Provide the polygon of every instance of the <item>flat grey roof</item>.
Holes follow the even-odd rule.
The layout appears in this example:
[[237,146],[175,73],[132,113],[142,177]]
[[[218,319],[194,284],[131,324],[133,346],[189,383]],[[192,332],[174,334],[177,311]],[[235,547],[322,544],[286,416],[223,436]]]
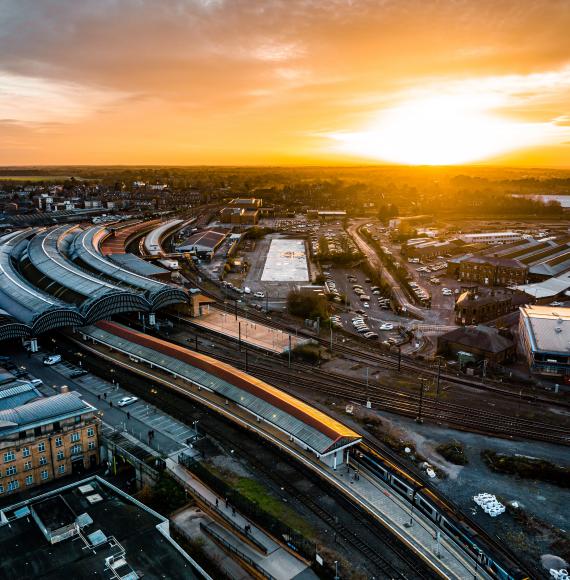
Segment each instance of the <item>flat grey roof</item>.
[[148,262],[131,253],[127,253],[123,254],[108,254],[108,258],[113,262],[140,275],[147,276],[152,276],[168,274],[170,273],[169,271],[154,264],[155,263]]
[[30,428],[90,412],[96,411],[95,407],[82,400],[77,392],[69,392],[48,397],[13,408],[0,411],[0,435],[2,436],[21,431],[23,429]]
[[[99,477],[89,477],[20,503],[10,505],[1,511],[2,517],[10,521],[10,525],[0,526],[0,577],[22,580],[49,580],[97,578],[112,578],[111,573],[105,569],[105,559],[113,554],[117,555],[123,553],[127,566],[121,567],[136,571],[144,580],[198,580],[210,577],[201,572],[195,563],[170,536],[165,523],[166,519]],[[94,549],[86,549],[85,543],[77,536],[52,544],[46,538],[34,518],[26,516],[30,510],[44,515],[53,503],[58,512],[64,505],[62,525],[70,520],[82,526],[82,536],[89,537],[94,533],[102,542]],[[93,504],[86,498],[96,494],[102,499]],[[93,490],[82,493],[82,486],[90,486]]]
[[520,308],[521,316],[531,342],[534,351],[541,351],[549,353],[560,353],[570,356],[570,308],[532,305]]
[[0,410],[4,410],[9,409],[23,405],[34,399],[38,398],[42,396],[37,389],[27,382],[16,381],[10,384],[0,387]]

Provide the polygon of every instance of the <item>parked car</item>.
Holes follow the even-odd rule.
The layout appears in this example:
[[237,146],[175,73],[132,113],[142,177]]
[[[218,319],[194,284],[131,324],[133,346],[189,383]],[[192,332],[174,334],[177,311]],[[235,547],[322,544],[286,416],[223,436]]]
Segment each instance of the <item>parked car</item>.
[[117,405],[120,407],[124,407],[129,405],[132,404],[138,400],[138,397],[132,396],[126,396],[128,397],[124,397],[118,401]]
[[265,298],[265,294],[263,292],[259,291],[254,293],[254,298],[261,299]]
[[53,354],[55,355],[50,355],[44,358],[43,360],[43,364],[47,366],[50,366],[59,363],[62,359],[61,355],[57,354]]
[[379,329],[383,331],[390,331],[394,329],[394,325],[391,323],[384,323],[380,325]]

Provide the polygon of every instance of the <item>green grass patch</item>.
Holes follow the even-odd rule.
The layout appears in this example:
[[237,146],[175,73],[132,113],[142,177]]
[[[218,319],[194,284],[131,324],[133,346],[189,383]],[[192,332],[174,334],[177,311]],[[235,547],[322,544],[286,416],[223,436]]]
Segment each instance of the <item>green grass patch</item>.
[[259,508],[271,516],[280,521],[289,527],[295,530],[306,538],[310,538],[314,537],[315,533],[314,529],[307,523],[307,521],[281,500],[277,498],[262,484],[258,481],[249,477],[239,476],[232,472],[226,469],[217,467],[211,463],[203,463],[204,467],[215,476],[231,486],[234,490],[247,499],[256,503]]
[[238,492],[248,499],[256,503],[262,510],[278,519],[288,526],[301,534],[306,538],[314,537],[315,533],[314,529],[298,514],[279,499],[269,493],[267,489],[258,481],[247,477],[240,477],[237,481],[235,488]]

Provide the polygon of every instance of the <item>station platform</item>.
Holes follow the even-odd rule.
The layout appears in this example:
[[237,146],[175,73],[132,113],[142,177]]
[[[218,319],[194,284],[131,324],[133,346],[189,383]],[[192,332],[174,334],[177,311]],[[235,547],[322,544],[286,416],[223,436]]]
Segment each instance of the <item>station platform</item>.
[[327,470],[341,488],[364,508],[371,513],[396,535],[434,567],[446,578],[462,578],[491,579],[489,575],[462,552],[449,537],[416,509],[411,510],[411,504],[404,500],[381,480],[359,469],[357,479],[355,470],[349,465],[335,471]]
[[304,344],[307,340],[271,327],[250,320],[230,312],[224,312],[216,308],[209,308],[204,314],[195,318],[183,318],[187,322],[196,326],[219,334],[237,340],[241,337],[241,341],[253,347],[270,352],[279,354],[287,352],[289,348],[289,339],[291,343],[291,348]]

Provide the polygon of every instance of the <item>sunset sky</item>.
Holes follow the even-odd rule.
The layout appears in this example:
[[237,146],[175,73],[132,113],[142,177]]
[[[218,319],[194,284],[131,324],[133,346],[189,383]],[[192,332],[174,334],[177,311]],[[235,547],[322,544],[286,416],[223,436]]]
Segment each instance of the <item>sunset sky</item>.
[[383,162],[421,164],[490,163],[529,166],[570,167],[570,2],[566,0],[438,0],[0,0],[0,165],[57,164],[321,164]]

